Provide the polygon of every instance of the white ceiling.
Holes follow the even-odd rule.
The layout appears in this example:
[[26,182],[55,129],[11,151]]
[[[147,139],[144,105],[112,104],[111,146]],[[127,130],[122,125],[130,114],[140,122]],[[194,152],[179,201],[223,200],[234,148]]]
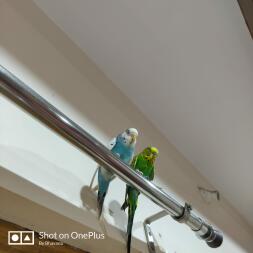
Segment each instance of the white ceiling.
[[180,0],[109,0],[105,1],[93,0],[34,0],[48,16],[66,32],[74,42],[80,46],[88,55],[113,81],[156,125],[168,138],[229,201],[237,208],[246,219],[253,224],[253,168],[253,44],[238,6],[236,0]]

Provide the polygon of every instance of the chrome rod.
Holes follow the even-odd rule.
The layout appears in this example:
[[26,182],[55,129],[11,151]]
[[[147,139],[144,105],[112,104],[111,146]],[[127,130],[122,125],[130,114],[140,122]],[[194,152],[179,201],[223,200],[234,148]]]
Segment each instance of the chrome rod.
[[147,245],[149,253],[156,253],[156,250],[154,238],[151,228],[150,223],[145,223],[144,221],[144,230],[147,242]]
[[222,241],[216,235],[221,235],[208,224],[188,210],[169,195],[153,184],[139,175],[127,165],[114,155],[102,144],[97,140],[46,100],[6,69],[0,65],[0,87],[3,93],[16,102],[44,123],[55,130],[69,140],[76,146],[92,157],[95,161],[113,172],[126,182],[132,185],[149,198],[169,213],[173,217],[177,220],[186,224],[208,243],[210,246],[218,247]]
[[156,253],[155,243],[154,236],[152,232],[151,225],[151,223],[159,219],[164,217],[165,216],[169,214],[164,210],[161,211],[145,219],[143,223],[145,234],[147,242],[147,246],[149,251],[149,253]]

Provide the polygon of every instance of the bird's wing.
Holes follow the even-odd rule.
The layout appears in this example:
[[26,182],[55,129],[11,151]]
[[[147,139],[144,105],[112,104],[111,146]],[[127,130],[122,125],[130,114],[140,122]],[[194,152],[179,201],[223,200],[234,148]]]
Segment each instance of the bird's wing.
[[107,144],[108,149],[112,150],[115,145],[116,145],[117,139],[115,136],[109,143],[108,146]]
[[[110,150],[114,149],[113,148],[116,144],[117,138],[115,137],[108,143],[109,144],[105,146]],[[98,165],[97,169],[103,166],[99,165]]]
[[[114,146],[115,146],[117,141],[117,137],[115,137],[108,143],[107,148],[110,150],[112,150]],[[111,172],[107,170],[106,171],[108,175],[109,175],[111,179],[109,180],[113,180],[116,176]],[[97,167],[102,167],[100,165]],[[118,155],[117,153],[116,155]]]

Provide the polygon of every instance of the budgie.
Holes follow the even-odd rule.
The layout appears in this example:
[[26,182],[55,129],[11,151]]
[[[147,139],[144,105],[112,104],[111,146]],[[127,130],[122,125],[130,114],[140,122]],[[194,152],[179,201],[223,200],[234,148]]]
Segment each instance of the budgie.
[[[131,167],[138,173],[150,181],[152,181],[154,177],[154,169],[155,171],[154,163],[157,157],[159,152],[157,148],[153,147],[147,147],[139,154],[135,156],[131,164]],[[140,193],[137,189],[129,185],[127,185],[126,189],[125,200],[121,208],[123,210],[125,210],[128,206],[128,214],[127,235],[127,253],[130,253],[131,243],[132,228],[133,226],[134,215],[137,207],[138,197]]]
[[[133,158],[138,135],[138,131],[134,128],[129,128],[123,132],[113,139],[111,141],[109,144],[109,149],[121,159],[121,160],[127,164],[130,164]],[[100,219],[102,212],[103,208],[103,204],[109,187],[110,182],[112,181],[115,176],[112,172],[106,169],[99,165],[98,170],[98,191],[97,200],[98,216]]]

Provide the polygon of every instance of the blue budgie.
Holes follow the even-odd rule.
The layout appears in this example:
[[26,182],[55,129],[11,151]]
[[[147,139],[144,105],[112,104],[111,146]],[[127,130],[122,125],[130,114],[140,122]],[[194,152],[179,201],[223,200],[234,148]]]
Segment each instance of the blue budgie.
[[[123,132],[113,139],[112,140],[109,144],[109,148],[112,152],[113,153],[119,156],[119,158],[127,164],[130,164],[133,158],[135,150],[136,143],[138,135],[138,131],[134,128],[129,128]],[[99,219],[102,213],[104,200],[108,190],[110,182],[115,178],[114,174],[110,171],[106,169],[99,165],[98,170],[98,192],[97,201],[98,215]]]

